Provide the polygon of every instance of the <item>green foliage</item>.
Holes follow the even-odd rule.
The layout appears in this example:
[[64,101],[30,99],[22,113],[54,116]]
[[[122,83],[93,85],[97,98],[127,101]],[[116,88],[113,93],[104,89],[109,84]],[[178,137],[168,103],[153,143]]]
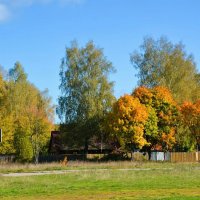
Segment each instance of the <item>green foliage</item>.
[[147,139],[147,141],[151,142],[151,143],[157,139],[158,135],[158,122],[159,120],[157,115],[155,109],[151,107],[147,107],[148,111],[148,119],[145,124],[145,135]]
[[10,80],[12,80],[14,82],[26,82],[27,80],[27,75],[24,71],[23,67],[22,66],[19,62],[16,62],[13,68],[9,70],[9,74]]
[[184,47],[181,43],[177,44],[174,44],[167,40],[166,38],[162,37],[160,39],[156,40],[150,37],[146,37],[141,47],[141,52],[134,52],[131,56],[131,61],[134,67],[139,70],[138,76],[139,78],[139,85],[143,85],[149,87],[160,86],[164,86],[168,88],[172,93],[177,102],[181,103],[186,100],[197,100],[200,96],[200,85],[196,66],[192,56],[185,53]]
[[15,138],[15,145],[16,149],[17,159],[22,162],[31,162],[33,158],[33,150],[31,142],[30,137],[26,136],[26,133],[23,132],[23,130],[19,130],[19,132],[16,132],[15,135],[16,135]]
[[176,141],[175,150],[178,151],[192,151],[196,150],[196,141],[194,137],[192,137],[192,134],[188,126],[186,126],[181,122],[180,122],[177,128]]
[[67,135],[71,133],[77,135],[74,137],[78,138],[78,143],[81,143],[87,147],[87,142],[93,135],[97,135],[101,132],[100,129],[101,126],[100,123],[106,112],[110,110],[114,100],[113,91],[113,82],[109,82],[108,77],[109,73],[113,71],[113,67],[111,63],[105,57],[102,50],[98,48],[96,48],[93,42],[88,42],[85,47],[81,48],[78,47],[77,43],[73,42],[70,48],[66,48],[66,55],[62,62],[60,72],[60,80],[61,78],[60,89],[62,94],[59,98],[59,105],[57,109],[57,112],[64,125],[71,126],[70,124],[76,124],[76,131],[71,132],[67,132]]

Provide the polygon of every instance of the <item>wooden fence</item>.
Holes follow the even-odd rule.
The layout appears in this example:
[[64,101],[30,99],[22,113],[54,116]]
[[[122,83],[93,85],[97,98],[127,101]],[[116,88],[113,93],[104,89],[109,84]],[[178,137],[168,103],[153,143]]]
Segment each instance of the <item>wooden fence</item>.
[[171,152],[170,155],[170,161],[173,162],[196,162],[200,161],[200,152]]
[[[198,152],[165,152],[163,155],[163,159],[157,158],[159,157],[157,154],[160,152],[152,152],[151,159],[153,161],[160,161],[179,162],[200,162],[200,151]],[[61,155],[52,155],[40,156],[39,162],[47,162],[58,161],[63,160],[66,155],[69,161],[70,160],[99,160],[103,159],[103,161],[106,155],[108,158],[108,160],[113,160],[117,159],[112,157],[113,156],[108,156],[111,154],[86,154],[88,155],[82,154],[65,154]],[[141,161],[148,160],[148,156],[147,152],[146,154],[138,152],[134,152],[133,155],[133,159],[136,161]],[[132,157],[128,154],[129,159]]]
[[[109,156],[109,154],[86,154],[88,155],[82,154],[65,154],[63,155],[52,155],[40,156],[39,161],[42,162],[58,162],[64,159],[65,156],[67,156],[68,160],[89,160],[94,159],[99,160],[97,159],[102,159],[106,156]],[[198,152],[171,152],[167,154],[169,156],[164,156],[164,159],[162,159],[166,161],[177,162],[200,162],[200,151]],[[148,160],[148,155],[143,153],[135,152],[133,155],[134,160],[137,161],[141,161]],[[0,153],[0,163],[3,162],[13,162],[15,158],[15,155],[1,155]],[[154,160],[152,156],[151,160]],[[111,159],[109,160],[112,160],[112,157],[110,157]]]

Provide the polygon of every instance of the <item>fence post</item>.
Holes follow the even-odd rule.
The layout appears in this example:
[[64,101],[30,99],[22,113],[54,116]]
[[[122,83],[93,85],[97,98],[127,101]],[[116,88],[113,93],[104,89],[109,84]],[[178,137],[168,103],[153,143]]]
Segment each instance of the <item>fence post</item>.
[[198,157],[198,150],[196,153],[196,160],[198,163],[199,158]]

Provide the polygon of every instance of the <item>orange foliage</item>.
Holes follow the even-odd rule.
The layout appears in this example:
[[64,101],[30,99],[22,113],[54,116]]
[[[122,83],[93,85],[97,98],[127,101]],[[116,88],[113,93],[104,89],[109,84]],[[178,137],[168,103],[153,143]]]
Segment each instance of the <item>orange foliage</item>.
[[158,99],[165,101],[173,105],[177,105],[177,104],[173,98],[171,93],[168,88],[161,86],[157,86],[153,88],[153,92],[155,97]]
[[145,145],[151,144],[153,146],[162,144],[163,147],[168,149],[172,147],[175,143],[175,136],[177,121],[178,111],[178,107],[172,96],[170,92],[167,88],[159,86],[153,88],[149,88],[142,86],[137,88],[136,88],[132,95],[125,95],[118,100],[114,105],[108,121],[110,129],[114,136],[116,136],[120,142],[125,144],[132,143],[141,148]]
[[151,89],[148,88],[144,86],[142,86],[137,88],[136,88],[134,92],[133,91],[133,96],[139,99],[141,103],[146,104],[150,104],[152,103],[152,99],[153,95]]
[[147,104],[151,104],[153,100],[159,100],[167,102],[174,105],[178,105],[177,104],[173,98],[172,94],[171,93],[168,88],[161,86],[157,86],[153,88],[148,88],[144,86],[139,86],[141,87],[136,88],[132,95],[140,100],[141,103],[147,105]]
[[[159,143],[166,144],[163,146],[171,147],[175,143],[175,139],[174,135],[177,121],[178,112],[178,108],[177,104],[173,98],[171,93],[166,87],[158,86],[157,86],[153,88],[148,88],[143,86],[136,88],[132,95],[140,100],[141,103],[148,107],[150,107],[155,111],[157,119],[157,123],[156,124],[150,121],[147,122],[151,125],[150,128],[156,131],[158,131],[157,138],[155,138],[155,134],[150,134],[148,135],[148,139],[150,142],[153,141],[154,145],[159,145]],[[156,120],[152,118],[151,118],[148,120]],[[171,133],[174,132],[173,134]]]
[[198,100],[194,103],[188,102],[184,102],[181,107],[182,118],[183,122],[186,126],[188,126],[191,131],[193,135],[191,136],[195,137],[197,142],[199,143],[200,141],[200,100]]
[[188,125],[192,126],[197,124],[200,123],[199,121],[200,113],[200,100],[197,101],[197,102],[193,104],[194,103],[188,102],[184,102],[181,107],[181,111],[184,122]]
[[162,134],[162,141],[165,145],[168,150],[171,149],[176,142],[175,135],[175,129],[173,128],[171,128],[170,133],[167,134],[165,133]]

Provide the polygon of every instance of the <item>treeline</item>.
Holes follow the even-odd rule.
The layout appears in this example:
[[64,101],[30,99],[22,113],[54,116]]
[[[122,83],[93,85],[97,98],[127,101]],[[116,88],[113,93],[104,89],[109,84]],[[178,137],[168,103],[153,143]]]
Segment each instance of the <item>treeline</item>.
[[6,73],[5,71],[1,70],[0,75],[0,127],[3,133],[2,139],[2,143],[0,143],[0,154],[16,154],[17,160],[22,161],[33,161],[38,162],[39,153],[47,151],[47,147],[49,140],[50,136],[50,132],[53,128],[53,107],[51,104],[51,100],[48,95],[48,91],[41,92],[32,84],[28,81],[27,76],[23,68],[19,62],[16,62],[13,68]]
[[105,56],[102,49],[96,47],[93,42],[89,42],[83,47],[79,47],[77,43],[73,42],[70,47],[66,47],[66,54],[62,61],[60,72],[60,84],[61,94],[57,111],[62,122],[60,128],[62,135],[64,144],[71,148],[84,148],[86,153],[89,146],[93,147],[101,145],[101,149],[109,145],[119,150],[127,151],[139,148],[148,151],[154,149],[188,151],[196,150],[200,142],[200,76],[192,56],[186,53],[182,44],[174,44],[162,36],[158,41],[148,37],[144,41],[139,50],[131,54],[130,59],[132,64],[138,71],[138,87],[133,90],[132,94],[125,95],[116,100],[113,94],[113,82],[109,81],[109,74],[114,71],[112,64]]
[[[84,149],[87,154],[88,147],[95,148],[112,148],[123,151],[130,151],[136,148],[139,148],[149,152],[153,149],[188,151],[192,151],[197,149],[200,143],[200,76],[192,56],[186,53],[182,44],[174,44],[165,38],[161,38],[157,40],[150,38],[145,38],[143,43],[138,51],[134,51],[130,57],[131,62],[138,71],[138,88],[133,88],[133,92],[116,99],[113,94],[114,83],[109,80],[109,74],[115,72],[113,65],[105,56],[102,49],[95,46],[93,42],[89,42],[83,47],[79,47],[76,42],[72,42],[71,46],[66,48],[66,53],[62,61],[60,69],[60,86],[61,94],[58,100],[58,104],[56,111],[61,121],[60,128],[63,145],[71,148]],[[14,153],[19,161],[33,161],[38,162],[39,153],[46,153],[51,132],[54,128],[52,120],[54,108],[49,97],[47,91],[41,92],[32,84],[28,81],[27,76],[21,64],[17,62],[12,69],[6,73],[1,70],[0,75],[0,127],[3,131],[3,140],[0,144],[0,154],[10,154]]]

